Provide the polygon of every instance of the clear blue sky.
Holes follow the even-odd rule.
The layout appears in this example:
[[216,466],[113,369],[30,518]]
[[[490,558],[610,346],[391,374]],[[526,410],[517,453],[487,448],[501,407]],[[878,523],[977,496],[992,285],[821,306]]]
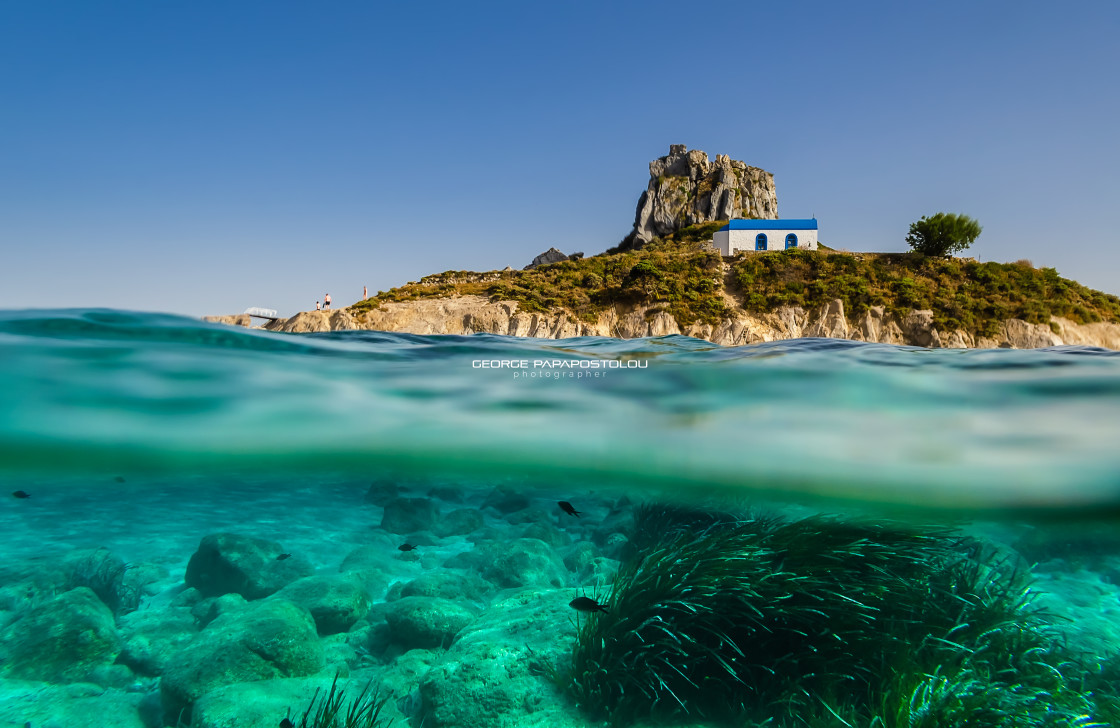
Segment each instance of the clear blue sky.
[[434,271],[521,267],[550,246],[593,254],[612,246],[627,233],[652,160],[674,143],[731,156],[774,173],[781,216],[819,218],[822,242],[851,250],[902,250],[909,222],[941,210],[973,215],[985,228],[972,252],[984,260],[1030,259],[1096,288],[1120,294],[1120,238],[1114,220],[1120,192],[1120,2],[789,2],[631,3],[109,2],[9,0],[0,11],[0,308],[102,306],[203,315],[266,305],[287,314],[310,308],[328,290],[338,306]]

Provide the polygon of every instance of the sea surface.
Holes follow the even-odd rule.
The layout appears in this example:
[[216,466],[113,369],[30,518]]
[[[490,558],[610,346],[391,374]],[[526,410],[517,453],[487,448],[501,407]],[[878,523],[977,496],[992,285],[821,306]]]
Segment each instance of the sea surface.
[[[336,676],[349,706],[368,683],[382,711],[338,726],[582,726],[646,724],[774,726],[1109,725],[1120,713],[1120,534],[1120,352],[1084,347],[1025,350],[937,350],[808,338],[728,348],[685,337],[543,340],[488,335],[432,336],[361,331],[289,336],[165,315],[106,310],[0,311],[0,727],[221,726],[333,725],[319,710]],[[929,629],[891,636],[911,656],[952,645],[960,650],[888,666],[852,624],[882,635],[881,615],[919,599],[939,607],[890,618]],[[1005,617],[968,637],[981,607]],[[818,638],[845,646],[826,665]],[[814,594],[817,606],[771,612]],[[656,589],[642,580],[665,567]]]

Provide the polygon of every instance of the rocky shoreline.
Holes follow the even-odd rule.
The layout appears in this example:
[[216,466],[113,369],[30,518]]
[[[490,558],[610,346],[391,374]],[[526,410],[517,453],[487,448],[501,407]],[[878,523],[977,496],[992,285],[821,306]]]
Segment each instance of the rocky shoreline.
[[850,321],[839,298],[810,312],[798,307],[783,307],[762,315],[740,311],[717,326],[699,323],[682,328],[672,316],[655,305],[608,309],[593,323],[582,322],[565,313],[523,313],[515,301],[491,301],[481,296],[456,296],[383,303],[379,308],[355,315],[348,309],[302,312],[264,327],[269,330],[293,333],[310,333],[349,330],[374,330],[432,335],[465,335],[485,333],[524,337],[557,339],[581,336],[629,338],[683,334],[728,347],[807,337],[818,337],[932,348],[1004,348],[1027,349],[1066,345],[1092,346],[1120,350],[1120,325],[1109,323],[1078,324],[1060,317],[1052,318],[1053,327],[1014,319],[1003,321],[997,337],[975,337],[965,331],[940,332],[933,324],[932,310],[914,310],[902,317],[886,313],[882,307],[873,307],[855,321]]

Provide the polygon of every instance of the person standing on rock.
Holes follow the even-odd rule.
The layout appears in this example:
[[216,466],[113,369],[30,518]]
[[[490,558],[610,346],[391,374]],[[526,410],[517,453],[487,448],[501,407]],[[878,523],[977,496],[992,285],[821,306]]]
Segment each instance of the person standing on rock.
[[316,310],[319,311],[321,310],[321,304],[317,299],[316,304]]
[[362,300],[364,300],[368,299],[368,290],[367,286],[363,286],[363,291]]
[[331,298],[329,293],[324,294],[323,310],[330,310],[331,306]]

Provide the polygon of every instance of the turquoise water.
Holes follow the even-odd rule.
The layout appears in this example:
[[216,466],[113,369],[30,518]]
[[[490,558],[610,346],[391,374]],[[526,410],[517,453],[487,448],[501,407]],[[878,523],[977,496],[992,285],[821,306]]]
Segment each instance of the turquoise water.
[[[533,481],[564,477],[641,479],[684,489],[707,485],[750,490],[765,489],[918,505],[1069,506],[1112,504],[1120,491],[1120,354],[1074,346],[1048,350],[930,350],[812,339],[726,349],[684,337],[632,340],[589,338],[555,342],[482,335],[468,337],[349,332],[297,337],[214,326],[170,316],[103,311],[9,312],[0,319],[0,454],[8,468],[175,472],[181,469],[273,471],[307,468],[365,472],[372,464],[483,476],[516,474]],[[587,370],[532,366],[538,360],[640,363],[642,368]],[[527,370],[473,368],[472,361],[530,361]]]
[[[762,510],[797,524],[815,515],[883,524],[902,532],[932,524],[960,539],[985,570],[1029,571],[1031,599],[1077,623],[1052,640],[1075,644],[1083,662],[1072,694],[1110,695],[1108,660],[1120,647],[1112,625],[1120,610],[1110,516],[1120,502],[1120,354],[1076,347],[1028,351],[929,350],[814,338],[727,349],[689,338],[544,340],[354,332],[293,336],[214,325],[174,316],[99,310],[0,312],[0,476],[6,501],[0,512],[0,726],[279,725],[289,710],[297,726],[315,691],[339,672],[353,696],[368,681],[391,697],[382,713],[402,725],[598,725],[603,720],[723,721],[699,686],[691,699],[631,686],[631,697],[558,688],[547,677],[565,669],[579,648],[579,631],[606,619],[568,606],[576,593],[627,605],[615,576],[659,552],[645,529],[659,522],[657,537],[688,535],[690,554],[723,516],[751,524]],[[244,587],[186,589],[185,573],[203,538],[219,532],[257,540],[236,546],[283,583],[342,575],[354,583],[314,587],[356,599],[362,616],[333,632],[304,595],[283,600]],[[280,603],[314,616],[317,635],[300,658],[255,649],[263,668],[238,668],[199,687],[175,670],[237,652],[214,627]],[[823,688],[806,688],[812,705],[784,715],[761,697],[738,701],[735,725],[793,725],[828,704],[817,725],[843,725],[857,716]],[[30,634],[104,606],[106,647],[92,657],[64,640],[21,658]],[[474,658],[501,667],[502,680],[486,675],[487,702],[459,669]],[[651,521],[649,509],[671,507],[723,513],[698,525],[685,516]],[[924,667],[926,683],[904,687],[933,705],[947,690]],[[1040,726],[1106,724],[1099,710]],[[715,679],[709,666],[692,661],[689,684]],[[82,585],[95,591],[95,608],[83,603]],[[574,517],[556,506],[562,500],[582,512]],[[1003,720],[1019,709],[1003,701]],[[1007,725],[990,716],[975,725]]]

